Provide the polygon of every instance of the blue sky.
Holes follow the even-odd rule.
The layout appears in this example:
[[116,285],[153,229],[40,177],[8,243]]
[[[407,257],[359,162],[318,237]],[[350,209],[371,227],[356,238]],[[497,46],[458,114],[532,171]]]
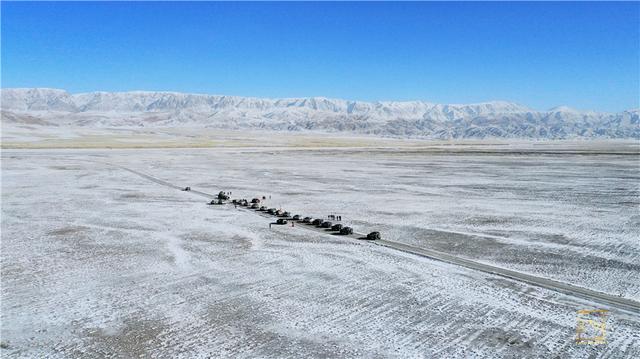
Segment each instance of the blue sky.
[[43,3],[2,1],[2,87],[45,87],[62,88],[74,93],[92,91],[158,90],[266,97],[295,97],[318,96],[363,100],[424,100],[443,103],[467,103],[494,100],[514,101],[539,110],[561,105],[584,109],[615,111],[639,107],[640,21],[640,3],[221,3]]

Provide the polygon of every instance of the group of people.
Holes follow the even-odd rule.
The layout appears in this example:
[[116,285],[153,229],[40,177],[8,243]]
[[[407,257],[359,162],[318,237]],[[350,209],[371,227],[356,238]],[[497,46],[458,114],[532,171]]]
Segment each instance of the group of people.
[[341,220],[341,216],[339,215],[328,215],[328,218],[332,220],[342,221]]

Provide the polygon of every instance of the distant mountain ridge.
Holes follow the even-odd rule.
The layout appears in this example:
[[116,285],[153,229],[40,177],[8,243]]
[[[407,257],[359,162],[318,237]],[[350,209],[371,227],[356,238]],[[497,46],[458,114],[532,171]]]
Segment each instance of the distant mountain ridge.
[[639,109],[613,113],[581,111],[562,106],[546,111],[536,111],[521,105],[500,101],[472,104],[438,104],[421,101],[394,102],[390,101],[371,102],[330,99],[321,97],[276,99],[166,92],[98,92],[73,94],[57,89],[34,88],[30,89],[1,89],[1,102],[3,123],[24,124],[28,116],[30,125],[113,128],[140,127],[204,127],[226,129],[253,129],[257,130],[341,132],[398,137],[415,137],[445,139],[462,138],[530,138],[551,139],[574,138],[640,138]]

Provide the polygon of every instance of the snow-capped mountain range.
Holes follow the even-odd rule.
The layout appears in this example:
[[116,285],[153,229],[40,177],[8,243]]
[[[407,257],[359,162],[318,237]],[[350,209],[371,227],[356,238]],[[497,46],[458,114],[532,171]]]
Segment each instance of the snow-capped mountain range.
[[317,97],[307,98],[274,99],[165,92],[98,92],[75,94],[56,89],[33,88],[29,89],[1,89],[2,123],[18,126],[55,126],[113,128],[152,127],[200,127],[230,129],[292,131],[342,132],[397,137],[417,137],[442,139],[463,138],[532,138],[551,139],[574,138],[640,138],[640,109],[616,113],[581,111],[562,106],[545,111],[536,111],[521,105],[500,101],[472,104],[438,104],[420,101],[394,102],[367,102]]

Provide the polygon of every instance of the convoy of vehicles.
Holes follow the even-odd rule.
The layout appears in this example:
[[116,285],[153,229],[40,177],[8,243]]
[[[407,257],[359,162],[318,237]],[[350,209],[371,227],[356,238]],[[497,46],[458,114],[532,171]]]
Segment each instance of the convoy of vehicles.
[[[232,203],[237,206],[238,205],[251,208],[257,211],[262,211],[274,216],[281,217],[276,220],[275,224],[282,225],[287,224],[289,219],[295,222],[299,222],[305,224],[327,229],[341,235],[352,235],[354,232],[351,227],[333,223],[319,218],[315,219],[311,217],[303,217],[300,215],[295,215],[291,216],[290,212],[274,208],[269,208],[259,205],[267,198],[263,196],[262,199],[258,198],[254,198],[249,201],[246,199],[233,199]],[[231,192],[220,191],[217,196],[217,199],[213,199],[207,204],[212,205],[220,205],[225,204],[225,201],[230,199],[229,195]],[[375,231],[366,235],[366,237],[359,239],[374,240],[381,240],[381,232]],[[191,187],[187,186],[182,189],[184,191],[191,191]]]

